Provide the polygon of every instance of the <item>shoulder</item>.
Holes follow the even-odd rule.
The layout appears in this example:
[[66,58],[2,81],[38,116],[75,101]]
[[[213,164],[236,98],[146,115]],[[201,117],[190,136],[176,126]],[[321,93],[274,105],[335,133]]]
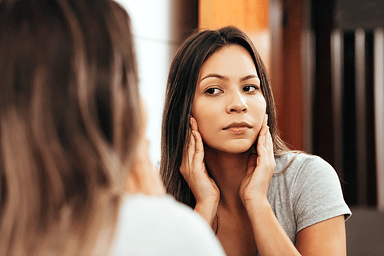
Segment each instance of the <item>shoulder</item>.
[[276,158],[275,176],[286,181],[284,182],[289,185],[290,194],[296,194],[296,198],[301,193],[306,193],[317,192],[326,193],[327,191],[330,193],[342,194],[340,182],[338,175],[334,168],[325,160],[318,156],[302,153],[291,153],[291,152]]
[[302,153],[289,152],[286,154],[276,157],[276,165],[269,189],[269,200],[277,217],[292,241],[295,241],[295,234],[304,228],[319,222],[336,216],[343,215],[348,218],[351,213],[344,200],[339,178],[333,167],[326,161],[318,156]]
[[[340,215],[344,215],[347,219],[351,213],[344,200],[339,177],[333,167],[325,160],[318,156],[300,153],[294,159],[285,172],[281,173],[290,185],[290,191],[292,207],[295,213],[295,217],[298,225],[297,226],[298,231],[312,224]],[[281,157],[281,165],[288,164],[294,155],[291,153]]]
[[303,168],[307,168],[311,166],[317,166],[333,170],[332,166],[326,161],[320,157],[318,156],[305,153],[295,152],[289,152],[287,153],[276,157],[276,164],[275,173],[280,171],[284,169],[288,164],[290,166],[287,168],[291,170],[295,170]]
[[283,174],[284,178],[288,179],[292,179],[294,183],[307,180],[308,179],[319,179],[323,178],[327,179],[330,178],[339,181],[338,176],[336,172],[332,166],[326,161],[319,156],[302,153],[289,152],[289,153],[276,157],[276,167],[274,172],[276,175]]
[[200,216],[194,213],[192,209],[182,204],[175,201],[171,196],[159,197],[155,197],[139,195],[124,198],[121,206],[113,255],[213,255],[225,255],[220,245],[210,228]]

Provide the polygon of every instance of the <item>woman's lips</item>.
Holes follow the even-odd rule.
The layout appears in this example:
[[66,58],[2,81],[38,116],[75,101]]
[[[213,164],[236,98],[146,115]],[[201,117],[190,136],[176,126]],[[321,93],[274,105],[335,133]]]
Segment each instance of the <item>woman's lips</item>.
[[246,132],[251,128],[249,127],[241,126],[243,127],[231,127],[224,130],[227,130],[235,134],[242,134]]
[[235,134],[242,134],[246,132],[253,127],[249,124],[245,122],[235,122],[233,123],[232,123],[223,129],[231,132]]

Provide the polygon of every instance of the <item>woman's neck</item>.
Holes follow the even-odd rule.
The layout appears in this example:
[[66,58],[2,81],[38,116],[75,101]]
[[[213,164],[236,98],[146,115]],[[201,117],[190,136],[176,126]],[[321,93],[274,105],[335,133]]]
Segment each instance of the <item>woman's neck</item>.
[[239,195],[239,191],[241,183],[246,173],[248,160],[250,153],[248,152],[237,154],[232,154],[215,150],[210,148],[206,148],[205,153],[205,160],[206,166],[210,175],[215,181],[220,191],[220,204],[227,208],[242,207],[242,203]]

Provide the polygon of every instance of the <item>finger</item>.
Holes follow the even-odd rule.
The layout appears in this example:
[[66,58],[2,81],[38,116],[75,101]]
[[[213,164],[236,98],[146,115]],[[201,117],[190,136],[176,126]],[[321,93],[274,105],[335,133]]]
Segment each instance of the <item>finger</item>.
[[191,162],[192,164],[194,153],[195,155],[195,146],[196,142],[195,138],[192,133],[191,131],[190,136],[190,140],[189,142],[187,155],[188,159],[188,166],[190,166]]
[[268,120],[268,116],[269,115],[265,114],[263,121],[262,127],[259,134],[259,138],[258,142],[265,145],[266,143],[267,136],[266,136],[269,130],[269,128],[267,124]]
[[198,125],[196,119],[193,117],[190,118],[191,127],[193,131],[198,131]]
[[190,135],[188,146],[183,150],[183,155],[181,164],[180,168],[180,172],[181,172],[185,180],[188,182],[191,166],[192,161],[194,153],[195,144],[195,140],[191,132]]
[[273,143],[271,134],[269,130],[268,131],[266,137],[266,147],[268,155],[271,160],[273,159],[274,160]]
[[195,163],[200,164],[198,163],[203,163],[204,157],[204,148],[201,136],[199,132],[195,130],[191,132],[193,133],[195,140],[195,152],[193,160],[194,162]]
[[181,167],[184,166],[187,160],[186,161],[188,154],[189,143],[188,146],[183,148],[182,159],[181,163]]
[[264,125],[261,128],[260,133],[259,131],[259,136],[258,143],[261,142],[263,144],[265,144],[265,138],[267,137],[265,137],[269,129],[269,127]]
[[266,144],[266,136],[268,131],[268,127],[264,126],[263,127],[260,132],[257,145],[257,153],[259,157],[257,159],[257,165],[259,165],[261,160],[264,159],[268,159]]
[[263,121],[263,126],[268,126],[268,114],[265,114]]

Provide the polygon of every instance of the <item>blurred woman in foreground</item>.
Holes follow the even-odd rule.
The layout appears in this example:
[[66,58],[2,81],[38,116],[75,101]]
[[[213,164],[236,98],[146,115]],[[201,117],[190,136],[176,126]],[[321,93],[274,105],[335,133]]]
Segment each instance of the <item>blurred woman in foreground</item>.
[[[149,164],[143,130],[144,119],[140,120],[140,103],[137,85],[138,81],[129,17],[117,3],[108,0],[84,1],[59,0],[55,1],[6,1],[0,1],[0,209],[0,255],[106,255],[110,253],[117,255],[223,255],[222,249],[207,225],[189,209],[165,196],[160,180]],[[126,191],[127,172],[134,166],[128,182],[129,195],[122,196]],[[158,196],[147,197],[143,193]]]

